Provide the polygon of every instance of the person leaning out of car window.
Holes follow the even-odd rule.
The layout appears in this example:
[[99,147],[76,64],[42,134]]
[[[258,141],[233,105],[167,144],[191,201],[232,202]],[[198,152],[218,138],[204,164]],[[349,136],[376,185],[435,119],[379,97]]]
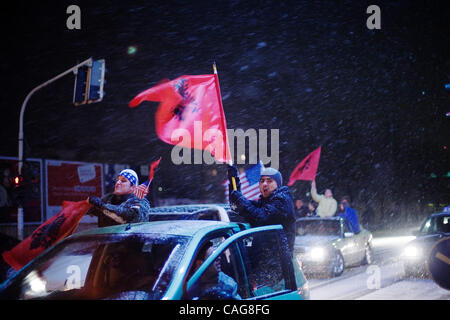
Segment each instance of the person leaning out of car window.
[[103,227],[128,223],[146,222],[149,221],[149,211],[150,205],[147,199],[144,198],[141,200],[133,193],[138,185],[138,177],[135,171],[130,169],[126,169],[121,171],[116,180],[114,192],[103,197],[103,199],[95,196],[91,196],[86,200],[94,206],[86,213],[98,217],[98,227]]
[[334,216],[339,216],[344,218],[348,223],[350,227],[352,232],[356,234],[360,232],[360,226],[359,221],[356,210],[351,207],[350,204],[349,197],[343,197],[340,203],[338,212]]
[[281,173],[276,169],[268,167],[261,170],[260,177],[259,187],[261,194],[259,201],[252,201],[247,199],[240,191],[240,184],[238,176],[238,169],[234,166],[228,166],[228,178],[230,181],[230,189],[232,185],[232,176],[236,180],[237,190],[230,191],[230,202],[231,208],[244,218],[253,227],[281,224],[286,234],[289,247],[293,254],[295,238],[295,212],[293,198],[287,186],[283,186]]

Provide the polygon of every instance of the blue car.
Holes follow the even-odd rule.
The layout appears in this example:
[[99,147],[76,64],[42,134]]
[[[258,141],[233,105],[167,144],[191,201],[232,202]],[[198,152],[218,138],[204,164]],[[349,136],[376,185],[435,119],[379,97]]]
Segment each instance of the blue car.
[[[213,206],[184,212],[167,209],[152,213],[151,222],[92,229],[81,232],[62,240],[33,260],[0,286],[0,299],[56,299],[171,300],[234,299],[260,300],[265,299],[301,300],[309,298],[308,283],[296,260],[290,254],[285,235],[281,225],[251,228],[245,223],[228,221],[228,215],[222,207]],[[212,248],[206,256],[204,248]]]

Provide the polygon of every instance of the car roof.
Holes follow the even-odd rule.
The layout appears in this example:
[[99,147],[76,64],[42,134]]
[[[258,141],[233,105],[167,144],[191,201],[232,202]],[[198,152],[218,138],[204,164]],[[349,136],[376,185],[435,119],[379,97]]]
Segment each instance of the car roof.
[[[229,207],[227,208],[222,204],[191,204],[189,205],[176,205],[170,206],[154,207],[149,209],[149,221],[170,220],[219,220],[210,217],[208,218],[206,217],[208,212],[220,210],[218,207],[222,208],[226,211]],[[201,218],[202,214],[205,217]]]
[[296,219],[296,221],[309,221],[313,220],[318,221],[318,220],[323,221],[337,221],[342,219],[342,218],[338,216],[334,216],[332,217],[305,217]]
[[446,216],[450,216],[450,212],[436,212],[438,213],[433,213],[428,216],[430,217],[435,217]]
[[229,204],[221,203],[215,203],[213,204],[197,204],[177,205],[173,205],[157,207],[153,207],[149,209],[149,213],[151,214],[158,213],[184,213],[191,214],[196,212],[197,211],[211,208],[215,206],[219,206],[224,208],[226,210],[230,210],[230,206]]
[[108,227],[90,229],[76,234],[78,236],[112,234],[157,233],[184,236],[189,236],[191,237],[198,233],[206,233],[215,229],[239,227],[238,224],[234,223],[218,221],[202,220],[172,220],[168,221],[160,221],[146,222],[130,224],[126,224]]
[[165,206],[150,208],[149,213],[149,221],[174,220],[211,220],[242,223],[246,223],[245,219],[237,213],[231,209],[230,205],[225,203],[213,203],[209,204],[195,204],[179,205]]

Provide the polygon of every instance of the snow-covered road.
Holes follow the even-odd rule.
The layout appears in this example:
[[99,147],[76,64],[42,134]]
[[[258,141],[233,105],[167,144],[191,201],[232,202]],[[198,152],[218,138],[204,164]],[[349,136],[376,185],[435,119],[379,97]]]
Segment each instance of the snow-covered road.
[[310,287],[312,300],[422,300],[450,300],[450,291],[439,287],[432,279],[414,278],[405,278],[404,273],[403,264],[398,258],[399,253],[404,244],[412,239],[409,237],[391,237],[387,238],[374,238],[374,260],[372,265],[349,268],[339,277],[335,278],[308,278]]
[[403,266],[401,262],[396,262],[385,265],[374,265],[356,268],[347,271],[341,277],[332,279],[310,279],[311,297],[312,300],[414,300],[418,299],[423,300],[450,300],[450,291],[444,289],[438,286],[432,279],[412,278],[404,278]]
[[440,287],[430,279],[406,279],[394,283],[384,288],[376,290],[357,299],[359,300],[450,300],[450,291],[444,289]]

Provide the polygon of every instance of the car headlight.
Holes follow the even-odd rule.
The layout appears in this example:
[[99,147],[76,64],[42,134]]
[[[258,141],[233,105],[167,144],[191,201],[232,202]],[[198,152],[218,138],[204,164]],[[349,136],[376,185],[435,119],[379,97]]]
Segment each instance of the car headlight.
[[324,259],[326,255],[326,251],[324,248],[320,247],[313,247],[310,252],[310,255],[311,259],[316,261],[320,261],[324,260]]
[[403,250],[402,255],[407,258],[416,258],[420,257],[422,253],[421,252],[420,248],[416,247],[418,246],[411,245],[409,246],[408,246]]

